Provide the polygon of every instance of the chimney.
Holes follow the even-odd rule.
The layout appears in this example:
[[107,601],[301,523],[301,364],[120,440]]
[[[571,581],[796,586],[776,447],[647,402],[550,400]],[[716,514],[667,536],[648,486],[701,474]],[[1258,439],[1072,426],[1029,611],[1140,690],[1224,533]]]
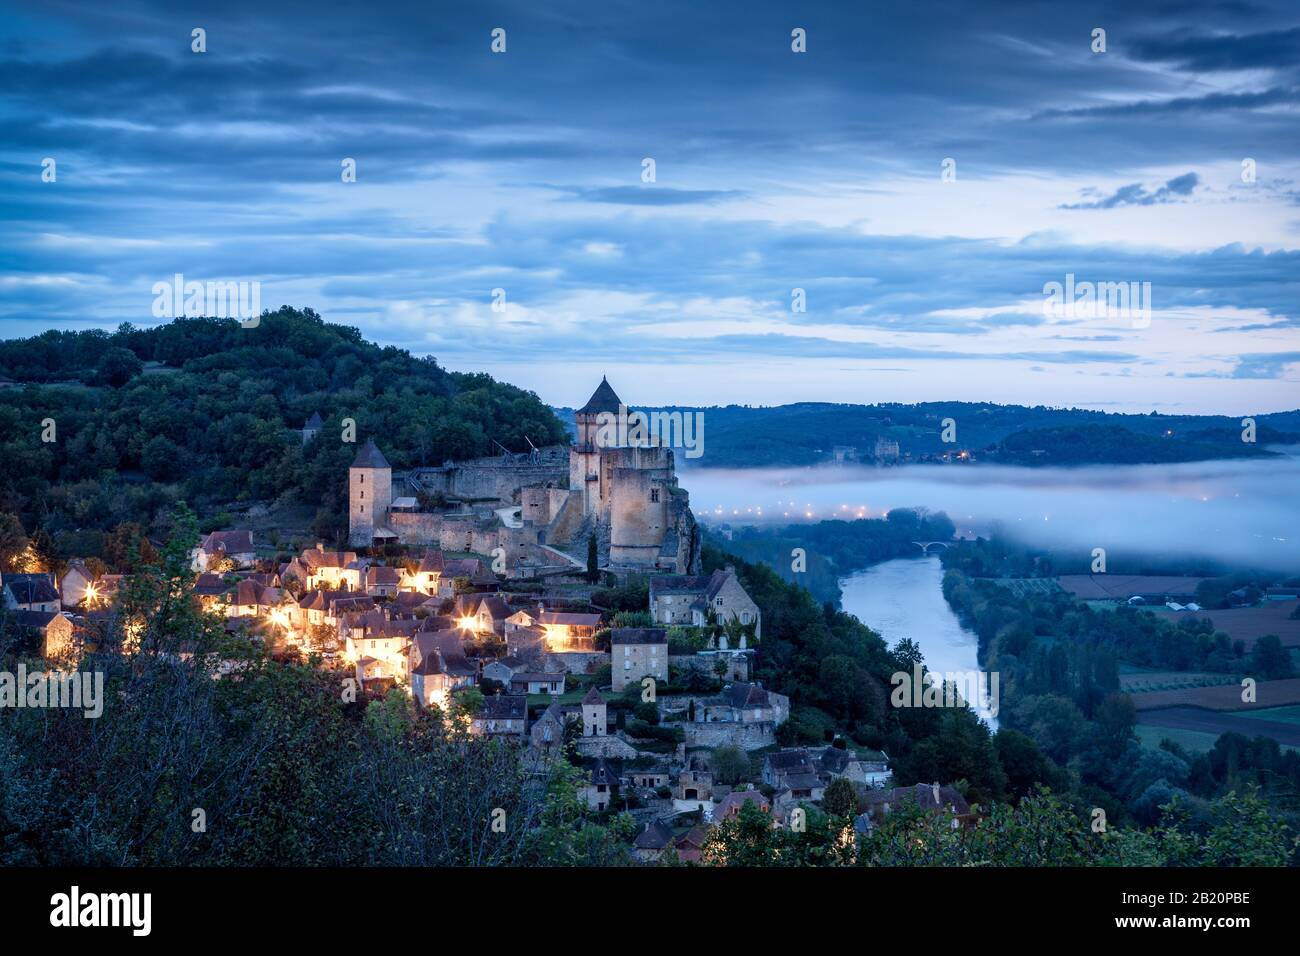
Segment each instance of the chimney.
[[932,785],[932,793],[936,806],[940,806],[940,785],[935,781]]
[[324,542],[318,540],[315,546],[316,550],[323,552],[325,550],[324,546]]

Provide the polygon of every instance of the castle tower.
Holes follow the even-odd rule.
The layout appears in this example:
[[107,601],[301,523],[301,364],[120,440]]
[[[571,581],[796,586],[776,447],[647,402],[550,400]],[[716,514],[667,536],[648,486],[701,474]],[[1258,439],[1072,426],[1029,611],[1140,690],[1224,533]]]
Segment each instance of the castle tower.
[[301,431],[303,445],[306,445],[317,436],[323,427],[323,422],[318,412],[314,412],[305,423]]
[[600,693],[592,686],[581,702],[583,737],[602,737],[607,735],[607,705]]
[[606,379],[602,376],[602,381],[586,404],[575,413],[576,440],[570,454],[570,489],[583,495],[584,514],[593,515],[597,513],[605,495],[604,487],[608,480],[602,473],[600,448],[597,444],[601,413],[617,416],[622,403]]
[[349,542],[354,546],[366,546],[372,543],[376,530],[386,523],[391,500],[391,467],[372,440],[368,439],[364,446],[360,449],[349,469]]

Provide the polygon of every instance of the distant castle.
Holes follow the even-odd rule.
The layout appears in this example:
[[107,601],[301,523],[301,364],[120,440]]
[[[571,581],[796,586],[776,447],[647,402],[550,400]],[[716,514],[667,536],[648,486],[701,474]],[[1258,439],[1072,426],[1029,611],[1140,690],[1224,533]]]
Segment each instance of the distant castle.
[[488,554],[504,547],[508,564],[545,564],[557,558],[547,548],[582,550],[575,558],[585,564],[585,544],[595,534],[602,566],[690,574],[699,571],[699,537],[687,492],[678,485],[673,452],[669,447],[611,443],[600,426],[620,413],[621,401],[604,378],[589,400],[575,415],[576,441],[567,449],[556,447],[413,470],[400,479],[414,492],[437,493],[464,506],[459,513],[420,512],[416,496],[393,497],[392,467],[371,439],[359,451],[349,470],[349,540],[354,547],[387,540]]

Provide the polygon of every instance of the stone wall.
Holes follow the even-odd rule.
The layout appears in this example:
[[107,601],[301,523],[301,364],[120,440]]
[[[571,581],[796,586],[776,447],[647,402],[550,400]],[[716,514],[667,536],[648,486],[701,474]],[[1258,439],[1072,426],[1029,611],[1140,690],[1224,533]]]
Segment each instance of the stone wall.
[[493,457],[448,464],[438,468],[415,469],[411,473],[425,489],[464,499],[494,500],[506,504],[519,503],[521,491],[525,486],[547,484],[564,485],[569,477],[568,449],[556,446],[543,449],[541,459]]
[[775,725],[769,722],[740,723],[732,722],[683,722],[679,724],[667,724],[667,726],[681,726],[685,732],[685,743],[688,748],[705,747],[712,748],[724,745],[735,746],[747,751],[775,745]]
[[639,751],[627,741],[618,736],[609,735],[601,737],[582,737],[576,739],[575,746],[578,753],[587,758],[601,757],[608,758],[634,759],[639,755]]
[[441,537],[442,515],[431,513],[389,511],[388,526],[397,535],[401,544],[414,546],[439,544]]
[[589,674],[602,664],[609,662],[609,655],[602,652],[563,652],[542,654],[539,669],[544,672],[562,672],[576,674]]

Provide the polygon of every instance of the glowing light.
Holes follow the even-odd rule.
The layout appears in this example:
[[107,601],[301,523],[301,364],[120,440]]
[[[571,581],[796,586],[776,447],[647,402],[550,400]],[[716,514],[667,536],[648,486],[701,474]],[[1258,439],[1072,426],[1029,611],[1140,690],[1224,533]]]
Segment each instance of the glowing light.
[[476,619],[472,617],[463,617],[458,620],[458,626],[464,630],[474,630],[476,625]]

